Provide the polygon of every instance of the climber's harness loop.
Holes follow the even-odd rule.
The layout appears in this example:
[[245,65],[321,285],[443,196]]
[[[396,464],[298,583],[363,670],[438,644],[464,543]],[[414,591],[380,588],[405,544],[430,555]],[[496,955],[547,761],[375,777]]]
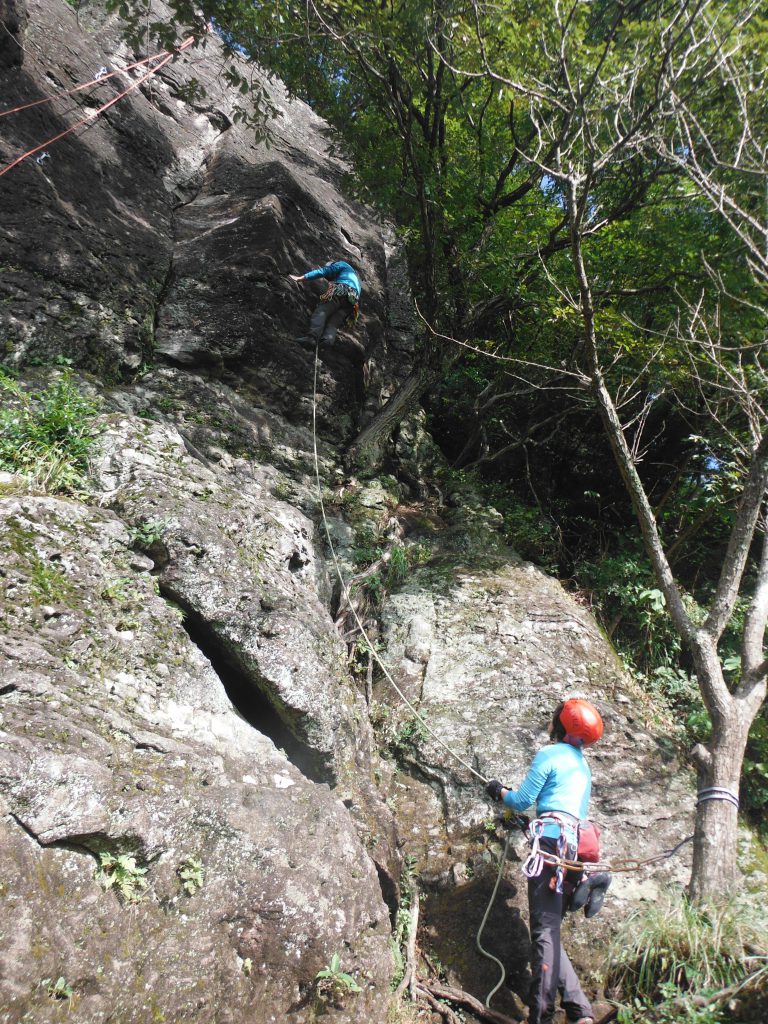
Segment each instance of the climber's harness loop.
[[522,872],[529,879],[537,877],[541,874],[545,863],[543,854],[540,850],[540,840],[543,835],[543,830],[546,823],[540,818],[532,821],[529,825],[526,834],[530,844],[531,849],[529,854],[522,866]]
[[320,297],[320,302],[328,302],[334,299],[345,299],[352,308],[346,317],[354,322],[358,320],[360,310],[359,301],[359,293],[355,288],[350,285],[337,283],[331,283],[328,288]]
[[[575,860],[579,843],[579,819],[565,812],[544,812],[530,823],[526,832],[532,850],[521,868],[528,879],[540,876],[545,864],[555,867],[556,891],[562,894],[567,870],[582,870],[581,865]],[[559,829],[556,855],[541,849],[541,840],[544,834],[544,828],[549,823],[555,823]]]

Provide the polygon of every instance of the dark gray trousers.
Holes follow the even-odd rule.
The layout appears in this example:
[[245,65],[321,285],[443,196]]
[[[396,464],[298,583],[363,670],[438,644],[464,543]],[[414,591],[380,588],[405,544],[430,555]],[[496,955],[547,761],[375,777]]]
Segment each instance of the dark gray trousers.
[[[545,864],[540,876],[528,880],[528,894],[532,951],[532,979],[529,1000],[530,1015],[527,1024],[552,1024],[558,992],[568,1021],[576,1021],[584,1017],[592,1017],[591,1005],[584,994],[560,939],[561,923],[565,913],[565,895],[553,891],[549,886],[555,870]],[[543,839],[542,848],[556,850],[556,841]]]
[[352,307],[348,300],[344,298],[332,298],[328,301],[319,303],[312,315],[309,328],[308,335],[316,342],[321,340],[330,344],[334,342],[338,331],[352,313]]

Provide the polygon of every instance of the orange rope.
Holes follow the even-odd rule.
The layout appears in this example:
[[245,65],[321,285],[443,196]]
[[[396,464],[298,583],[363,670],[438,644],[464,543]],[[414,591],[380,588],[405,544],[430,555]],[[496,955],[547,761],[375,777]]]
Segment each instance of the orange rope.
[[91,122],[102,113],[114,105],[125,96],[137,88],[172,60],[176,53],[185,49],[195,41],[194,37],[188,37],[180,46],[178,50],[171,52],[167,51],[161,62],[111,100],[100,107],[94,112],[81,119],[67,129],[33,148],[26,151],[9,164],[0,170],[0,177],[29,157],[58,141],[86,123]]
[[117,75],[124,73],[151,62],[165,57],[172,51],[162,51],[158,53],[131,64],[125,67],[100,76],[67,90],[63,90],[49,96],[12,108],[0,112],[0,118],[28,109],[57,100],[61,98],[78,92],[93,86],[97,86]]

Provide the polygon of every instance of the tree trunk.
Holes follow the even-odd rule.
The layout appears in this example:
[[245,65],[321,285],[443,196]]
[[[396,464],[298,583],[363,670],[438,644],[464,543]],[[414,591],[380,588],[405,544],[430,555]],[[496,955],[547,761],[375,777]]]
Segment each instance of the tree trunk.
[[443,379],[447,369],[456,359],[460,351],[457,346],[453,346],[453,351],[445,349],[440,351],[428,350],[420,363],[416,366],[383,408],[361,432],[350,447],[347,457],[348,464],[374,467],[381,461],[382,451],[395,428],[415,407],[425,392]]
[[[738,809],[731,801],[718,799],[700,803],[697,810],[694,834],[693,860],[689,895],[695,903],[721,903],[732,895],[738,877],[737,850]],[[730,722],[722,729],[715,731],[707,747],[697,746],[693,756],[699,770],[699,790],[714,787],[722,788],[738,795],[740,774],[750,723],[744,721],[743,709],[734,706]]]
[[[758,666],[758,677],[753,682],[748,675],[734,693],[729,692],[724,680],[715,638],[703,627],[693,637],[691,646],[697,678],[712,722],[712,734],[709,742],[696,746],[691,756],[698,769],[699,791],[714,788],[727,791],[738,797],[742,766],[750,728],[765,696],[765,678]],[[694,835],[694,848],[690,892],[691,899],[698,903],[718,903],[730,897],[738,880],[737,852],[738,808],[733,801],[726,799],[712,799],[698,802]]]
[[350,447],[347,456],[347,462],[354,465],[376,466],[381,460],[381,452],[395,428],[416,405],[423,394],[440,374],[436,374],[434,369],[427,366],[415,368],[405,380],[383,408],[361,432]]

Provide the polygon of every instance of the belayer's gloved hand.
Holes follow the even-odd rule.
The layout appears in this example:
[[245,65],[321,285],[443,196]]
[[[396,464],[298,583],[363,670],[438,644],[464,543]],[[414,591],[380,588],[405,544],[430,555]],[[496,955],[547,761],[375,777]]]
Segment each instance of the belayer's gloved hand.
[[489,781],[486,787],[486,791],[490,798],[496,801],[500,801],[502,798],[502,789],[504,788],[500,782],[494,779]]

